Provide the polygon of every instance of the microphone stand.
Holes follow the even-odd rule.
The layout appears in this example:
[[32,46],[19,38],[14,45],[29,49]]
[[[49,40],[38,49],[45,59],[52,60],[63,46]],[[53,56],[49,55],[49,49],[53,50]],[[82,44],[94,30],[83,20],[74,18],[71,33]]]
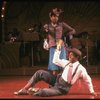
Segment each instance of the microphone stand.
[[87,58],[87,67],[89,63],[88,58],[89,57],[88,50],[89,50],[88,45],[88,35],[87,35],[86,39],[87,43],[86,41],[86,46]]

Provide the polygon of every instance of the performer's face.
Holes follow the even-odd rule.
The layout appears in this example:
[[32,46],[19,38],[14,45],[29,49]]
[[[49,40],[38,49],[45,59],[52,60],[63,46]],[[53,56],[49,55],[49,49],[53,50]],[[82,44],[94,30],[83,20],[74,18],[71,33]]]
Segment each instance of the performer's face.
[[74,55],[76,54],[72,53],[74,52],[70,52],[69,55],[69,61],[73,63],[74,62],[78,60],[78,57]]
[[57,23],[58,19],[59,19],[58,16],[50,16],[50,18],[51,22],[56,23]]

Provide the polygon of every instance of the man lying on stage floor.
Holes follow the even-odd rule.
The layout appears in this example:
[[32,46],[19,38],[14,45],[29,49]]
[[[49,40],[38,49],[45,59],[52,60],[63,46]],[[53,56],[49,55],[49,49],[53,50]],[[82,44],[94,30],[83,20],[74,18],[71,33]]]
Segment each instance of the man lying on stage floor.
[[[32,93],[32,95],[37,96],[52,96],[63,95],[67,94],[72,85],[80,78],[82,78],[86,84],[90,92],[90,94],[95,96],[97,95],[93,88],[93,86],[91,78],[88,74],[86,70],[79,62],[80,61],[78,61],[82,53],[78,49],[74,48],[69,50],[70,51],[69,54],[69,60],[60,59],[59,57],[61,52],[60,50],[56,50],[54,54],[53,63],[57,65],[62,66],[64,69],[62,73],[63,74],[58,74],[57,78],[56,78],[51,74],[47,71],[43,70],[39,70],[36,72],[35,73],[29,81],[23,88],[16,92],[13,93],[16,95],[23,95]],[[39,81],[41,81],[42,80],[51,85],[55,84],[54,85],[54,86],[46,88],[34,88],[34,85]],[[56,80],[55,82],[51,80]]]

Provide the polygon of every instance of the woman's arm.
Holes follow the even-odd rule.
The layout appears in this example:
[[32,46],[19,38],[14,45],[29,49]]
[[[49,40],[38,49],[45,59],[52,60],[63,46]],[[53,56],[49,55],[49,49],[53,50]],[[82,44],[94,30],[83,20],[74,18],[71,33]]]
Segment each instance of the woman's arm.
[[68,25],[67,23],[63,22],[63,26],[65,29],[65,31],[66,29],[69,35],[74,34],[76,33],[75,29]]

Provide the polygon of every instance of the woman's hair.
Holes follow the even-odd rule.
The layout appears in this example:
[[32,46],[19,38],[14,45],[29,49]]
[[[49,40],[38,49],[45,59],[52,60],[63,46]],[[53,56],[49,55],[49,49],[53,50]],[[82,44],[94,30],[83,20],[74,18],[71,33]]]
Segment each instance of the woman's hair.
[[57,14],[55,14],[52,10],[49,14],[50,17],[55,16],[57,16]]
[[49,14],[49,16],[58,16],[59,18],[59,16],[63,11],[62,10],[58,8],[56,8],[52,9],[52,10]]

